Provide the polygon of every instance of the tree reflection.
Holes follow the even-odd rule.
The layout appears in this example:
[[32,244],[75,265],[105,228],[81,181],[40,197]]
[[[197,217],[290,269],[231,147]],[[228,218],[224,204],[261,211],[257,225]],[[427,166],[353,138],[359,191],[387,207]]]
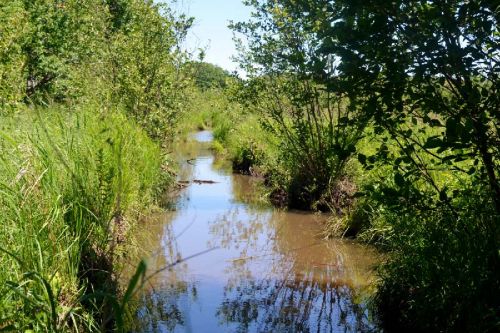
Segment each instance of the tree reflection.
[[[374,253],[365,247],[340,240],[325,241],[317,237],[322,216],[293,212],[275,211],[269,208],[262,209],[255,188],[259,183],[248,177],[237,176],[221,177],[206,165],[213,162],[204,158],[191,163],[182,163],[181,179],[192,179],[194,176],[231,182],[230,186],[220,186],[218,190],[228,188],[229,194],[208,196],[206,191],[215,191],[215,187],[197,187],[181,196],[177,203],[179,211],[166,215],[160,229],[156,230],[149,226],[147,232],[149,238],[142,243],[160,251],[149,262],[151,272],[177,262],[176,266],[156,276],[142,296],[142,306],[138,312],[140,332],[198,331],[201,325],[206,331],[217,332],[365,332],[377,330],[368,314],[364,295],[371,283],[371,267],[376,261]],[[202,260],[184,261],[186,253],[191,254],[193,247],[198,250],[220,248],[219,252]],[[181,161],[207,154],[194,147],[190,153],[183,152]],[[194,214],[185,214],[194,208]]]
[[[161,235],[161,245],[156,247],[161,251],[153,254],[148,261],[149,265],[147,275],[149,280],[147,285],[141,296],[141,305],[137,313],[138,322],[136,326],[138,332],[172,332],[177,327],[186,325],[185,315],[189,297],[191,302],[197,301],[197,290],[195,282],[189,282],[188,278],[187,265],[181,261],[183,257],[178,247],[177,237],[174,233],[171,223],[164,223]],[[176,215],[173,215],[166,218],[171,218]]]
[[139,311],[138,315],[140,322],[140,331],[157,332],[169,332],[174,330],[179,325],[185,325],[182,308],[180,306],[180,301],[183,294],[187,293],[188,287],[186,283],[178,281],[180,282],[176,285],[172,285],[154,292],[150,292],[142,296],[142,301],[143,305]]
[[352,332],[367,332],[376,330],[369,317],[366,303],[361,296],[365,287],[369,285],[370,268],[373,261],[366,248],[343,242],[325,242],[313,237],[315,228],[307,227],[314,223],[312,216],[298,213],[277,212],[264,214],[257,211],[238,213],[233,211],[213,222],[211,230],[215,239],[225,248],[240,251],[241,258],[235,258],[227,269],[228,279],[224,291],[224,300],[216,311],[221,324],[229,327],[236,325],[238,332],[335,332],[339,331]]
[[314,279],[314,274],[304,275],[292,274],[284,280],[270,279],[240,281],[239,285],[226,287],[224,291],[224,300],[218,310],[217,315],[222,323],[226,325],[237,323],[237,332],[335,332],[339,331],[352,332],[365,332],[374,331],[375,327],[370,322],[365,304],[357,304],[352,290],[346,286],[340,286],[329,283],[323,283]]

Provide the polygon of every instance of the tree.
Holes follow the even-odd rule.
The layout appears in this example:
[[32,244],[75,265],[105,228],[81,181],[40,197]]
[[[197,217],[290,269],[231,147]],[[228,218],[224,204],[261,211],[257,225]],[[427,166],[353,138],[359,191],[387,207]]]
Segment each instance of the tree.
[[126,7],[121,7],[113,10],[119,14],[114,14],[114,22],[120,22],[113,25],[113,29],[121,28],[109,37],[110,48],[109,52],[110,70],[108,74],[112,88],[112,102],[125,106],[126,110],[142,124],[151,136],[156,139],[164,140],[180,111],[183,87],[187,84],[187,80],[181,75],[181,68],[184,61],[184,55],[179,48],[179,44],[194,20],[187,17],[175,17],[168,7],[148,1],[129,1]]
[[[500,215],[500,153],[499,149],[500,103],[500,38],[498,5],[491,1],[378,1],[364,2],[324,1],[281,1],[288,10],[304,17],[304,29],[315,35],[318,45],[313,68],[315,77],[320,78],[333,91],[343,91],[350,96],[351,103],[358,103],[365,113],[374,119],[377,127],[388,132],[396,141],[402,157],[398,162],[403,176],[409,179],[417,175],[427,181],[444,202],[450,201],[450,191],[437,185],[422,156],[426,155],[438,159],[440,165],[477,176],[481,182],[489,187],[490,201]],[[326,71],[322,63],[330,57],[338,60],[339,65],[334,72]],[[436,134],[429,136],[419,135],[431,132]],[[417,126],[407,126],[410,121]]]
[[3,107],[22,102],[35,104],[56,102],[60,103],[81,101],[98,104],[105,109],[119,105],[145,127],[152,137],[164,139],[181,109],[183,87],[189,82],[180,72],[186,59],[178,44],[185,36],[193,20],[184,16],[176,17],[168,6],[140,0],[88,0],[84,1],[70,0],[66,1],[52,0],[16,0],[0,4],[0,84],[0,102]]
[[29,24],[28,29],[21,44],[23,53],[26,57],[24,72],[26,83],[25,94],[30,100],[45,99],[60,101],[79,94],[82,86],[80,82],[80,71],[82,65],[93,62],[100,54],[99,50],[103,44],[107,18],[106,9],[100,1],[91,0],[82,2],[78,1],[35,0],[33,1],[24,1],[24,8]]
[[226,88],[227,84],[226,80],[230,77],[230,73],[225,70],[219,66],[204,62],[193,62],[189,64],[190,69],[193,74],[195,83],[197,87],[203,90],[214,88]]
[[[251,86],[256,88],[253,103],[263,115],[264,126],[278,136],[281,142],[282,160],[289,173],[288,190],[290,206],[305,209],[330,207],[343,214],[344,204],[334,201],[339,182],[347,177],[345,167],[356,151],[355,146],[362,137],[367,121],[354,104],[349,105],[344,92],[331,90],[326,81],[322,80],[323,74],[318,76],[319,71],[333,73],[335,66],[334,58],[328,57],[318,59],[319,40],[314,32],[307,29],[307,19],[284,2],[255,0],[245,2],[255,8],[254,19],[249,22],[232,24],[233,29],[246,37],[247,47],[242,49],[240,61],[253,82]],[[354,193],[342,193],[348,196]]]
[[2,84],[0,97],[3,105],[13,105],[22,101],[34,102],[52,100],[60,101],[82,94],[83,83],[81,79],[81,66],[95,61],[102,54],[98,52],[102,43],[107,20],[106,9],[100,1],[91,0],[83,2],[75,1],[36,0],[32,1],[16,0],[4,2],[0,6],[0,32],[1,36],[0,51],[0,68]]

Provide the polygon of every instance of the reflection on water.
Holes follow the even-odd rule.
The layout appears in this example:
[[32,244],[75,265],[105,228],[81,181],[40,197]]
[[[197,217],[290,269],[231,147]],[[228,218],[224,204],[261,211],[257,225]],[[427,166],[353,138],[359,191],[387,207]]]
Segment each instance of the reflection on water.
[[[140,238],[141,246],[148,258],[149,274],[156,272],[142,296],[142,304],[137,314],[140,332],[365,332],[378,330],[368,312],[365,300],[370,291],[373,266],[376,262],[376,254],[372,249],[344,240],[324,241],[317,237],[323,216],[307,213],[278,211],[269,206],[249,204],[259,196],[257,181],[250,177],[232,174],[228,169],[214,168],[214,157],[207,148],[212,138],[210,132],[201,132],[194,136],[195,140],[182,144],[177,150],[181,168],[179,180],[209,180],[215,183],[190,184],[180,196],[175,210],[153,218],[144,225]],[[174,263],[174,267],[162,270]]]

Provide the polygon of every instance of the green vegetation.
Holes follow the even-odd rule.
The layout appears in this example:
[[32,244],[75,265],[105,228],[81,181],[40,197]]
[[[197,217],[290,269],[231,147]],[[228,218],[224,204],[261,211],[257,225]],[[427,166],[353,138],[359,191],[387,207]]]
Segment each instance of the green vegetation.
[[492,331],[498,328],[499,288],[500,154],[499,82],[498,78],[499,54],[498,8],[489,1],[411,2],[294,1],[248,0],[247,4],[255,8],[252,21],[232,24],[233,29],[245,38],[239,58],[249,77],[228,95],[236,102],[233,116],[227,116],[214,126],[216,136],[232,157],[238,169],[263,171],[266,181],[274,189],[271,196],[293,208],[332,210],[338,214],[327,227],[331,233],[354,236],[375,243],[390,252],[388,261],[379,269],[381,280],[374,301],[383,325],[388,331]]
[[0,4],[0,21],[2,37],[0,71],[1,94],[0,101],[3,113],[23,103],[84,103],[93,102],[106,107],[110,105],[119,106],[147,130],[151,137],[163,140],[171,134],[169,130],[182,110],[183,88],[190,82],[180,74],[185,57],[178,47],[193,20],[183,17],[175,18],[167,6],[155,4],[151,1],[96,0],[72,1],[41,0],[31,1],[15,0]]
[[278,205],[310,210],[333,211],[335,216],[326,228],[329,235],[355,236],[388,251],[387,261],[379,268],[380,280],[374,302],[383,326],[387,331],[496,331],[499,321],[500,223],[500,56],[499,7],[493,1],[408,1],[244,0],[255,11],[250,22],[232,23],[233,30],[245,39],[240,45],[240,62],[249,78],[242,80],[213,65],[191,60],[179,49],[193,19],[175,15],[168,7],[151,0],[13,0],[0,3],[0,246],[2,270],[0,274],[0,330],[29,331],[97,331],[126,329],[127,304],[145,269],[141,264],[127,291],[119,290],[116,277],[126,238],[139,212],[152,205],[163,187],[171,182],[161,153],[173,139],[193,130],[213,128],[215,153],[231,158],[234,170],[265,178],[270,198]]
[[203,62],[190,62],[187,66],[191,72],[191,75],[194,81],[196,87],[203,91],[210,89],[222,89],[228,87],[228,82],[227,82],[230,78],[230,74],[226,71],[220,67],[209,63]]
[[2,228],[0,234],[2,248],[1,265],[12,269],[0,272],[1,289],[0,306],[2,310],[2,325],[16,331],[31,329],[38,331],[56,331],[66,329],[70,326],[88,331],[106,328],[115,317],[108,317],[111,303],[105,298],[117,297],[117,286],[113,276],[117,269],[113,262],[119,256],[130,225],[136,218],[135,214],[152,204],[162,175],[160,148],[135,124],[118,112],[100,114],[92,108],[70,112],[62,108],[50,108],[37,111],[26,110],[14,116],[2,117],[1,138],[2,156],[0,164],[2,192],[0,210]]
[[21,332],[96,331],[125,331],[127,326],[128,303],[144,269],[142,264],[127,290],[122,290],[118,283],[120,260],[126,254],[126,241],[140,214],[154,205],[158,197],[173,181],[161,147],[168,146],[183,107],[185,89],[191,82],[182,74],[186,57],[178,47],[192,22],[191,18],[175,17],[167,6],[141,0],[96,0],[74,1],[42,0],[13,0],[0,3],[0,197],[0,263],[4,268],[0,273],[0,330]]
[[2,255],[0,261],[2,267],[10,267],[0,272],[0,302],[2,326],[15,331],[62,331],[71,327],[88,331],[104,329],[113,323],[114,317],[111,312],[111,297],[118,297],[115,260],[121,255],[130,224],[136,219],[136,212],[142,211],[153,203],[160,180],[168,181],[161,175],[161,149],[132,121],[128,120],[119,112],[100,113],[91,108],[70,112],[66,109],[54,107],[37,111],[26,110],[13,116],[1,117],[0,140],[2,155],[0,162],[1,177],[0,222],[2,226],[0,237]]

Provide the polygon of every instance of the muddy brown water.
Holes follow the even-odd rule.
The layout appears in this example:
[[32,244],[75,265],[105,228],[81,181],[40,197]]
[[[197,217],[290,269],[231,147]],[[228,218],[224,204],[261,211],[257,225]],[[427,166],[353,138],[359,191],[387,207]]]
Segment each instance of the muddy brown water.
[[[191,140],[180,145],[176,150],[180,166],[179,180],[190,183],[177,197],[173,211],[151,217],[140,229],[139,246],[148,260],[148,275],[156,273],[149,281],[141,295],[137,319],[137,332],[372,332],[378,329],[367,307],[367,298],[373,291],[373,270],[379,256],[373,249],[347,240],[324,240],[319,237],[322,222],[327,216],[309,213],[277,210],[265,202],[259,179],[232,173],[229,167],[217,162],[209,148],[212,137],[210,132],[205,131],[193,134]],[[193,183],[193,179],[211,181]]]

